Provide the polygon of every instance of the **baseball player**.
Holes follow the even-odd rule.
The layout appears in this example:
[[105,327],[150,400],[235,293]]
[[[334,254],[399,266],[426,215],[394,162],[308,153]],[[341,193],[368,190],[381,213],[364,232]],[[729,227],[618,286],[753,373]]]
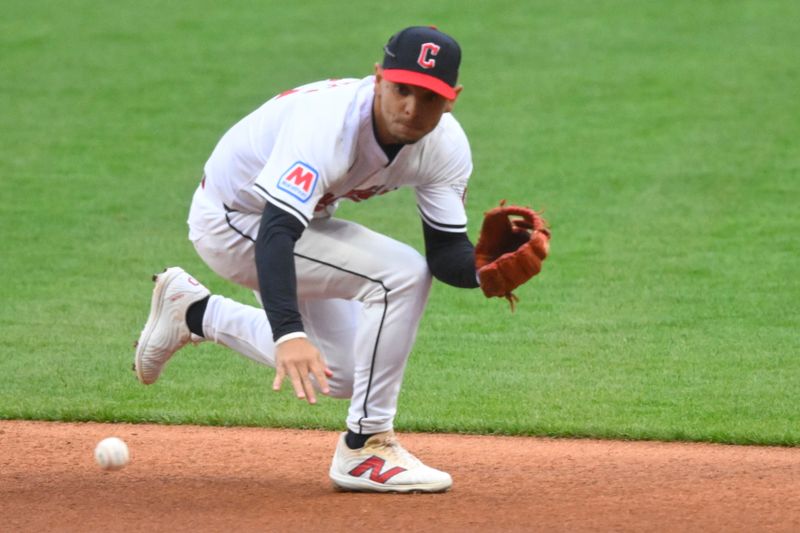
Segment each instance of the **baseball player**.
[[[392,36],[384,48],[383,60],[367,78],[326,80],[288,90],[272,98],[225,132],[205,165],[204,175],[193,197],[189,218],[189,237],[201,258],[220,276],[253,290],[262,307],[246,305],[210,292],[182,269],[174,266],[155,276],[150,314],[137,344],[134,367],[141,383],[155,383],[172,354],[190,342],[213,341],[275,370],[274,391],[288,378],[296,396],[314,404],[318,393],[351,400],[345,428],[338,441],[329,474],[336,487],[354,491],[437,492],[450,489],[451,475],[424,464],[400,445],[392,429],[404,371],[434,277],[455,287],[476,288],[484,275],[466,231],[467,219],[463,201],[473,166],[467,137],[451,111],[462,88],[456,83],[462,51],[454,39],[432,27],[409,27]],[[405,244],[333,215],[341,199],[361,201],[402,187],[414,188],[425,241],[425,258]],[[521,244],[538,234],[537,258],[544,259],[547,233],[533,219],[513,222],[509,227]],[[485,261],[486,279],[501,279],[508,269],[491,261]],[[512,297],[507,286],[487,282],[495,296]]]

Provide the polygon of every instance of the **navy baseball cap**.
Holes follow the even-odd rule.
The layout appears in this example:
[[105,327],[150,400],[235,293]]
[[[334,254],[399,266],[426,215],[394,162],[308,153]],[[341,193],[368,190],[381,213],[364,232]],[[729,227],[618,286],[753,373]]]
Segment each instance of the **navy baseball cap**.
[[432,26],[417,26],[404,29],[392,36],[384,47],[383,77],[389,81],[423,87],[432,91],[449,100],[454,100],[456,96],[455,89],[461,57],[461,51],[457,42],[451,37]]

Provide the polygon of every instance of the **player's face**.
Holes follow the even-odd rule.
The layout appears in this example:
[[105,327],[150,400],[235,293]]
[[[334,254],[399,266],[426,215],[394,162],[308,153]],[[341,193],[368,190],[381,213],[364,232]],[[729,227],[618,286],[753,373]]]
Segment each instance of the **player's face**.
[[[392,82],[383,79],[381,66],[376,65],[375,99],[373,108],[379,140],[385,144],[411,144],[417,142],[436,127],[444,113],[452,110],[455,101],[448,100],[440,95],[422,87]],[[460,86],[456,88],[457,94],[461,90]]]

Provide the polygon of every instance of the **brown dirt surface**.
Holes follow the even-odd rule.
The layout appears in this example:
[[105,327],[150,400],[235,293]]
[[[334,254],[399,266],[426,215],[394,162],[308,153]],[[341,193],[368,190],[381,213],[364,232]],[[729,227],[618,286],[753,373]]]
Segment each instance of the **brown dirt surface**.
[[[587,531],[800,531],[800,449],[692,444],[417,434],[400,435],[403,444],[427,463],[450,472],[454,479],[452,491],[442,494],[380,494],[344,493],[333,490],[327,474],[337,435],[333,432],[214,427],[0,421],[0,531],[328,531]],[[93,450],[99,439],[115,435],[126,441],[131,451],[131,463],[120,471],[104,472],[94,463]]]

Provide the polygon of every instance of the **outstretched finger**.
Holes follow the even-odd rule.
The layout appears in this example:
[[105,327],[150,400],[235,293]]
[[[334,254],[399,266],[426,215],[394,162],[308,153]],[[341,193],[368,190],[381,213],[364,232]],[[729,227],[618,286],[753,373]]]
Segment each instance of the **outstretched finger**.
[[302,399],[306,398],[306,395],[301,377],[296,367],[292,366],[288,368],[288,374],[297,398]]
[[276,369],[276,374],[272,386],[273,391],[280,391],[281,387],[285,374],[284,368],[279,364]]
[[327,367],[321,364],[313,366],[312,372],[319,386],[320,391],[327,396],[330,392],[330,389],[326,377],[332,377],[332,372]]
[[310,374],[306,373],[307,374],[302,375],[302,383],[305,390],[305,396],[309,404],[316,404],[316,398],[313,383],[311,379]]

